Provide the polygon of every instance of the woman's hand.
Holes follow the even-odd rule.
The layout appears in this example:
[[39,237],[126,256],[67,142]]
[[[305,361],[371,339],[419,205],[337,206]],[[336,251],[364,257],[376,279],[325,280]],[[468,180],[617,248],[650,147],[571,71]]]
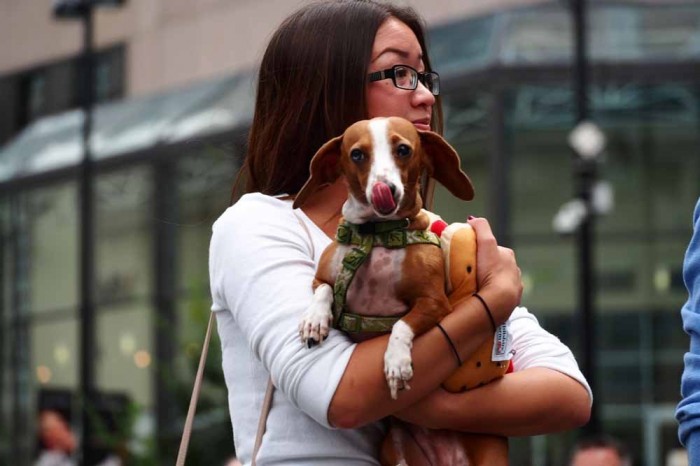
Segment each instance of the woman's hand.
[[475,230],[477,245],[477,284],[479,293],[487,303],[497,325],[501,324],[506,321],[514,309],[520,302],[522,294],[522,284],[520,270],[517,265],[513,250],[498,245],[487,220],[483,218],[470,218],[468,222]]

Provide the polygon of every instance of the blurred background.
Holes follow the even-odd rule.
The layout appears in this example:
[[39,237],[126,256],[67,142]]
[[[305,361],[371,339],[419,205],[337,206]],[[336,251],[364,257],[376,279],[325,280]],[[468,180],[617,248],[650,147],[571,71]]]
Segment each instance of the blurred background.
[[[31,465],[47,445],[45,413],[59,413],[63,429],[74,436],[73,455],[85,464],[173,465],[209,313],[207,254],[212,223],[229,204],[232,181],[242,159],[253,107],[255,71],[268,39],[281,20],[305,2],[295,0],[105,0],[0,1],[0,416],[0,464]],[[429,47],[435,70],[441,74],[447,138],[457,149],[476,187],[477,198],[465,207],[438,190],[435,210],[452,222],[470,215],[488,216],[502,242],[516,249],[525,284],[524,302],[544,326],[572,348],[595,384],[597,413],[593,430],[615,435],[629,446],[638,465],[666,465],[679,447],[674,418],[687,339],[678,312],[687,296],[680,269],[690,236],[692,211],[700,192],[700,1],[664,0],[588,1],[584,18],[584,67],[576,68],[575,2],[563,0],[410,0],[427,21]],[[223,465],[234,453],[218,339],[213,339],[189,457],[190,464]],[[511,440],[512,465],[562,465],[581,431]],[[579,103],[584,92],[588,118],[599,128],[583,138],[599,147],[585,164],[570,142],[571,131],[582,118]],[[576,200],[582,198],[599,211],[586,236],[566,233],[577,229]],[[588,279],[580,258],[587,247],[590,252]],[[594,203],[579,191],[586,175]],[[89,135],[87,159],[83,141]]]

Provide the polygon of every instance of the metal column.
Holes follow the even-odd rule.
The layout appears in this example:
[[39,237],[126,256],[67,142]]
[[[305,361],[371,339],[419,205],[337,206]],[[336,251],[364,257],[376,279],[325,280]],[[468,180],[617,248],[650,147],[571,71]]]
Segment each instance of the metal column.
[[[596,347],[595,314],[595,292],[593,255],[594,251],[594,217],[591,200],[591,194],[596,175],[595,161],[586,160],[574,155],[574,167],[577,198],[584,202],[588,212],[578,229],[576,236],[578,255],[578,319],[581,341],[582,369],[596,398],[596,372],[597,368],[595,351]],[[589,119],[588,95],[589,75],[588,77],[586,0],[573,0],[572,9],[574,28],[575,59],[574,66],[574,85],[576,108],[576,123],[578,124]],[[587,433],[594,434],[600,431],[598,411],[598,403],[593,403],[590,421],[584,428]]]

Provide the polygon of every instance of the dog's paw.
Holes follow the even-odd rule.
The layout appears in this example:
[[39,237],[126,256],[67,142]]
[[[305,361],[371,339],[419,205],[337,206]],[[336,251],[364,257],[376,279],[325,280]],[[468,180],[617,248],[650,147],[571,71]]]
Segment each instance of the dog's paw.
[[411,354],[411,350],[413,338],[413,331],[403,322],[399,321],[394,326],[384,357],[384,366],[385,376],[393,399],[397,399],[399,390],[411,390],[408,382],[413,376],[413,371]]
[[298,328],[300,337],[303,344],[309,348],[321,343],[328,335],[332,319],[331,302],[332,304],[332,288],[325,284],[318,287],[315,292],[313,301],[311,305],[303,314]]
[[299,324],[299,333],[303,344],[310,348],[317,344],[321,344],[328,335],[330,326],[332,319],[332,314],[329,309],[323,309],[315,303],[304,314]]

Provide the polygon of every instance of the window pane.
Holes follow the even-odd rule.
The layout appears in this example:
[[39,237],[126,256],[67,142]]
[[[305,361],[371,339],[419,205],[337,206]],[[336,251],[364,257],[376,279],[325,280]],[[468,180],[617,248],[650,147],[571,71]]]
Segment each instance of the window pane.
[[152,398],[151,381],[155,364],[154,346],[152,341],[153,325],[150,303],[134,303],[103,307],[97,317],[96,339],[98,359],[97,370],[97,385],[101,391],[125,394],[142,409],[150,409],[153,402]]
[[130,402],[136,403],[140,415],[145,415],[152,406],[152,383],[155,360],[155,349],[152,339],[154,325],[152,297],[155,280],[153,276],[153,243],[156,239],[152,237],[153,211],[151,167],[138,165],[129,168],[98,175],[95,182],[95,248],[96,344],[95,353],[96,383],[101,393],[125,395]]
[[109,304],[138,298],[144,299],[152,294],[153,270],[152,240],[150,233],[152,218],[151,207],[152,197],[151,172],[146,167],[139,166],[98,176],[95,183],[96,208],[96,299],[99,304]]
[[68,388],[75,390],[79,384],[80,357],[79,328],[76,312],[58,320],[46,318],[32,324],[30,336],[31,340],[31,376],[37,386],[49,388]]
[[562,314],[573,315],[576,299],[575,283],[577,278],[575,264],[575,250],[571,241],[554,237],[550,237],[541,242],[533,243],[515,240],[514,246],[519,266],[522,272],[523,288],[522,304],[532,309],[537,315]]
[[30,191],[27,196],[28,239],[29,243],[27,250],[28,257],[21,258],[29,261],[28,267],[29,279],[29,300],[31,313],[44,313],[77,309],[78,302],[78,237],[79,237],[76,184],[71,182]]
[[178,289],[188,294],[200,292],[203,288],[208,294],[208,251],[212,225],[229,205],[232,185],[235,178],[236,156],[232,149],[210,144],[193,151],[178,161],[176,172],[176,195],[179,201],[179,216],[177,220],[178,282]]
[[461,159],[461,168],[470,178],[474,186],[475,196],[472,201],[466,202],[458,199],[438,183],[436,185],[434,210],[448,222],[465,222],[469,215],[480,216],[486,216],[489,205],[489,197],[491,144],[488,134],[489,129],[488,114],[491,103],[491,95],[484,93],[453,93],[445,97],[444,103],[445,129],[445,138],[454,147]]

